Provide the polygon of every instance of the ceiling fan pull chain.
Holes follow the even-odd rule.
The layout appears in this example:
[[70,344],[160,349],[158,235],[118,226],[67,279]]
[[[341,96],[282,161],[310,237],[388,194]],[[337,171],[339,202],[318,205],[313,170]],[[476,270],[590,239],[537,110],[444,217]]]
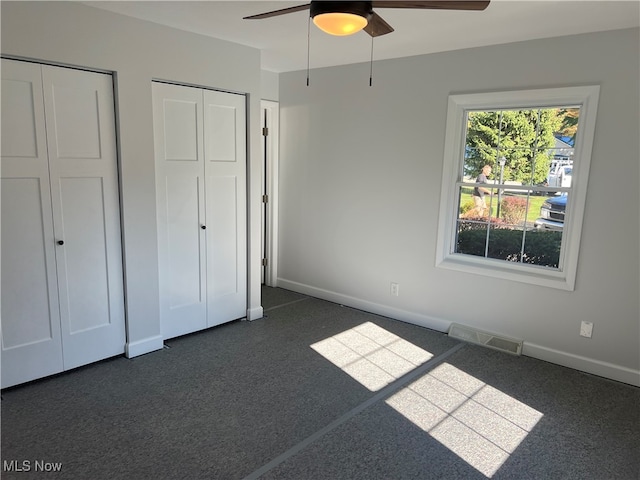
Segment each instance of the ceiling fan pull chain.
[[308,21],[308,25],[307,46],[307,72],[306,85],[309,86],[310,82],[309,83],[310,67],[310,32],[311,16],[309,16]]
[[369,85],[371,88],[372,84],[373,62],[373,54],[374,48],[373,50],[374,42],[374,36],[371,36],[371,48],[370,67],[370,74]]

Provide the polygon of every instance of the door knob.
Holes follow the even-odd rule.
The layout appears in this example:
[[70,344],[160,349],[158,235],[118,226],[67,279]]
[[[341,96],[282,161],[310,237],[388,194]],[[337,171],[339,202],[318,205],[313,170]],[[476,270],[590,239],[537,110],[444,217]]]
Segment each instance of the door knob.
[[206,226],[205,225],[201,225],[201,229],[204,230],[206,229]]
[[63,240],[59,240],[57,241],[58,245],[64,245],[64,241]]

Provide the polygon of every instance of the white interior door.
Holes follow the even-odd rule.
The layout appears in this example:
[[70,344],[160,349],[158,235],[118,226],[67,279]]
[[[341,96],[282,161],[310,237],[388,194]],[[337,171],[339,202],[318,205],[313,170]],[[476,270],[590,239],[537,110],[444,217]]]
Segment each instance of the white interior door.
[[42,70],[49,157],[60,307],[65,370],[123,353],[125,344],[124,304],[114,107],[112,76],[104,74],[56,67],[43,66]]
[[263,198],[267,197],[267,203],[263,202],[262,225],[262,258],[266,260],[262,272],[262,281],[266,286],[277,287],[278,243],[278,200],[279,144],[279,103],[262,99],[261,104],[263,128],[263,140],[262,144],[263,156]]
[[55,249],[45,130],[41,72],[40,65],[2,59],[2,81],[1,206],[1,278],[2,388],[63,371],[63,360],[55,260]]
[[199,89],[153,82],[154,133],[156,168],[160,297],[160,309],[162,333],[164,338],[170,338],[206,328],[206,221],[204,211],[204,174],[202,128],[203,122],[202,91]]
[[209,327],[246,316],[247,280],[246,207],[246,117],[245,96],[209,90],[204,90],[204,133],[206,217],[207,223],[206,237],[207,253],[207,288],[208,292],[207,325]]

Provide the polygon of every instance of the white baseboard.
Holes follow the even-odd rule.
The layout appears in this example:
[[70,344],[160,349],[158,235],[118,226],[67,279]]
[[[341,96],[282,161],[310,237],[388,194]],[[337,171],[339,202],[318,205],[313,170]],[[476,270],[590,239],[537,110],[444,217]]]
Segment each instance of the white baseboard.
[[125,346],[125,355],[127,358],[131,358],[162,349],[164,344],[162,335],[156,336],[133,342],[128,342]]
[[263,311],[263,307],[261,306],[259,307],[258,307],[247,309],[247,316],[246,316],[248,321],[251,321],[262,318],[264,316]]
[[400,309],[353,297],[291,281],[279,277],[277,281],[278,287],[282,288],[347,306],[394,319],[403,321],[434,330],[442,332],[447,332],[451,322],[446,320]]
[[[293,291],[376,314],[446,333],[451,325],[451,321],[415,313],[364,300],[281,278],[277,278],[277,283],[279,287]],[[568,353],[525,342],[523,344],[522,354],[534,358],[628,384],[640,387],[640,371],[621,366]]]
[[640,387],[640,370],[635,370],[625,367],[593,359],[556,350],[542,346],[524,342],[522,354],[528,356],[588,373],[632,385]]

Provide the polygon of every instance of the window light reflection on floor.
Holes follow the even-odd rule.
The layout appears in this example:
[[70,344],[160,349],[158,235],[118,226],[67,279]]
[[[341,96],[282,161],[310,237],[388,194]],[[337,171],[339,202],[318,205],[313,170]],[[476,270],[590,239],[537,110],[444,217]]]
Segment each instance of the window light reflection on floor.
[[504,393],[449,364],[444,363],[389,398],[386,403],[407,418],[488,478],[493,476],[542,417],[543,414]]
[[367,322],[311,345],[313,349],[371,391],[377,391],[434,357],[431,353],[407,341],[371,322]]
[[[488,478],[492,477],[516,449],[541,418],[543,414],[448,363],[443,363],[387,399],[386,403]],[[431,359],[433,354],[372,323],[367,322],[311,345],[313,349],[371,391],[377,391]]]

